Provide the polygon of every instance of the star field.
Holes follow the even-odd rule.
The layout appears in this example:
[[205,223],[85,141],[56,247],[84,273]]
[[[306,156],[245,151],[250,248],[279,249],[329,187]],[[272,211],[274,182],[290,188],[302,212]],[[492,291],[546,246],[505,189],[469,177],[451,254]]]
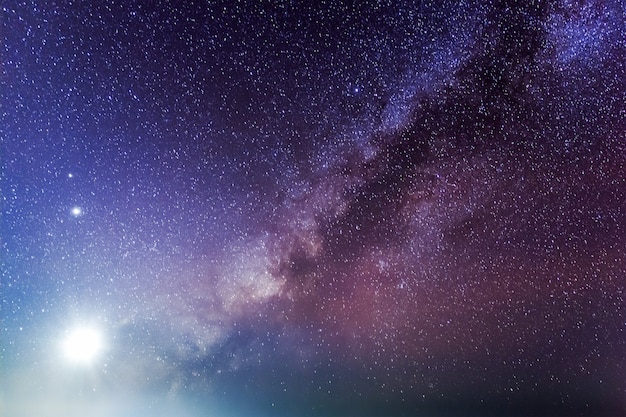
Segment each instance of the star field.
[[2,185],[0,318],[0,410],[11,416],[192,416],[617,416],[626,415],[626,60],[626,5],[621,1],[537,1],[521,2],[477,1],[250,2],[246,1],[136,2],[5,2],[2,7]]

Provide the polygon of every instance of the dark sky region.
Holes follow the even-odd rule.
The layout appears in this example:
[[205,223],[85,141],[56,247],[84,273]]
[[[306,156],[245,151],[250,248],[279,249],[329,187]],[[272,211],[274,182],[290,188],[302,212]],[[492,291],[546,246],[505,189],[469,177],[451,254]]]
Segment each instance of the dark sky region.
[[623,0],[435,1],[8,1],[1,2],[1,161],[0,414],[7,417],[142,416],[346,416],[626,416],[626,6]]

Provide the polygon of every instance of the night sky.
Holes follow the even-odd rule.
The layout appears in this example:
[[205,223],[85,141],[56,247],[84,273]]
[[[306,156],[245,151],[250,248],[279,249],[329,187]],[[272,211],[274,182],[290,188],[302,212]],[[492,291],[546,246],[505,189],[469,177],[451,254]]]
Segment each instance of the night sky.
[[28,1],[2,1],[1,58],[1,160],[0,413],[3,417],[398,416],[626,416],[626,4],[623,0],[435,1]]

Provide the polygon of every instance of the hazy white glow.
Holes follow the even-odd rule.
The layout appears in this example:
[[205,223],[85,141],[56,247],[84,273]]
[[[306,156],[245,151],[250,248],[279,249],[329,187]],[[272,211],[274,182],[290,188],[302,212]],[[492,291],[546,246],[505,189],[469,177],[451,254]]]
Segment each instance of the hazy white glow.
[[77,206],[76,206],[71,209],[71,214],[76,217],[83,215],[81,214],[83,213],[81,208]]
[[84,364],[90,363],[95,359],[102,349],[102,336],[96,329],[87,327],[82,327],[75,329],[68,334],[63,344],[63,350],[66,358],[74,362]]

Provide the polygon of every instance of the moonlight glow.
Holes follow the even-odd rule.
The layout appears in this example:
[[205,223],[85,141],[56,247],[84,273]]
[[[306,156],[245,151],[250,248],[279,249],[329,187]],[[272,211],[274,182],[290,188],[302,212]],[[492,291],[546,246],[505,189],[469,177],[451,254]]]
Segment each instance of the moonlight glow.
[[73,362],[81,364],[87,364],[92,362],[102,350],[102,336],[100,332],[94,328],[82,327],[72,330],[66,337],[63,344],[63,351],[66,358]]

